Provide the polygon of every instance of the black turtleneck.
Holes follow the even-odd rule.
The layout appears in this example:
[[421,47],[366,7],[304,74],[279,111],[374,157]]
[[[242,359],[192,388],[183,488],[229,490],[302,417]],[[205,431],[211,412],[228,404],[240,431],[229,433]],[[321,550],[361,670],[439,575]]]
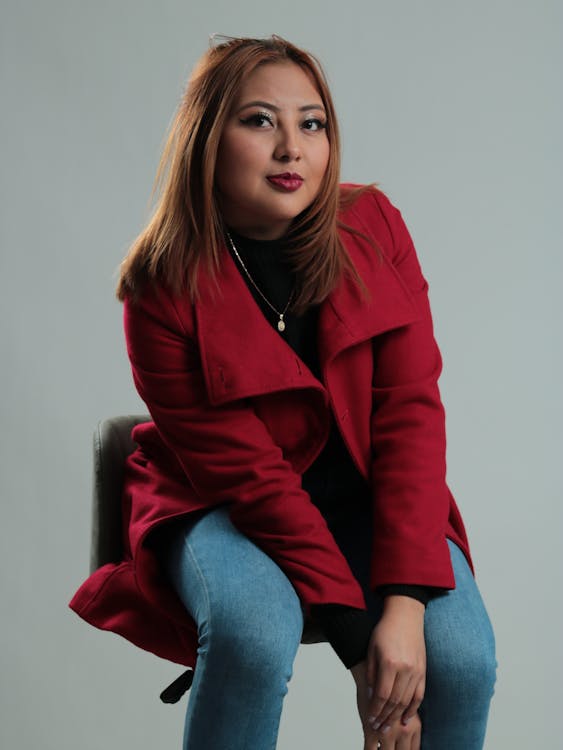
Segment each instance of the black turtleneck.
[[[284,314],[285,331],[278,331],[279,313],[284,311],[295,289],[296,277],[284,252],[283,239],[269,240],[257,240],[243,236],[232,230],[228,231],[246,268],[246,272],[229,243],[227,245],[235,263],[260,309],[266,318],[318,379],[322,381],[317,349],[318,306],[313,306],[299,317],[290,312]],[[359,504],[370,502],[370,488],[354,464],[333,418],[329,438],[320,455],[302,475],[302,485],[325,518],[329,527],[338,524],[338,520],[350,512],[350,505],[342,502],[343,497],[352,498]],[[364,610],[337,604],[314,606],[313,614],[323,628],[326,638],[346,667],[350,668],[364,659],[375,622],[372,616]],[[400,594],[410,596],[426,604],[430,597],[430,591],[422,586],[390,585],[377,588],[378,595]]]

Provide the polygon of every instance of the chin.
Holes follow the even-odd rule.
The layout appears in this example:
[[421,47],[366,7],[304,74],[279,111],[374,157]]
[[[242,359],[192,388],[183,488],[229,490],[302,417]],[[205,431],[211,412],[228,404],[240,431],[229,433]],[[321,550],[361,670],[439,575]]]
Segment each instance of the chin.
[[300,201],[290,206],[283,207],[278,210],[273,210],[271,214],[271,219],[277,221],[292,221],[301,215],[311,205],[311,201],[306,202]]

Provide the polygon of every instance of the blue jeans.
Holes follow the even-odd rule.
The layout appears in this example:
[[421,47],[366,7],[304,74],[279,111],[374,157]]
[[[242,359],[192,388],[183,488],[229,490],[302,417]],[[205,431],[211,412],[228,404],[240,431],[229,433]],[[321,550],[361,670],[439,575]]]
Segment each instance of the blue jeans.
[[[304,624],[300,601],[290,581],[276,564],[230,522],[227,508],[219,507],[194,520],[179,523],[160,548],[166,570],[182,602],[199,626],[198,660],[189,697],[184,734],[184,750],[275,750],[282,708]],[[489,706],[493,691],[496,666],[492,628],[465,557],[453,543],[449,543],[456,580],[456,589],[432,600],[426,608],[425,627],[428,667],[426,693],[420,710],[423,726],[422,750],[479,750],[483,745]],[[371,526],[361,514],[331,529],[364,591],[369,609],[377,615],[381,610],[381,600],[368,587],[371,534]]]

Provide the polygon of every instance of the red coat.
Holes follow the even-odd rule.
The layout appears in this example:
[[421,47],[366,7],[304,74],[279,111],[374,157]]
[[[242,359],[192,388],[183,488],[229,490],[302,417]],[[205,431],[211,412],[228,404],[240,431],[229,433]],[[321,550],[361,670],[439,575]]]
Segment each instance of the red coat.
[[69,605],[92,625],[119,633],[141,647],[186,666],[195,666],[197,639],[195,625],[164,581],[152,550],[143,543],[150,531],[165,520],[221,503],[231,503],[231,521],[272,557],[290,578],[307,612],[311,604],[333,602],[364,607],[363,595],[322,516],[301,486],[300,475],[320,452],[328,436],[331,409],[356,466],[373,487],[374,543],[371,573],[372,585],[403,583],[453,588],[454,582],[446,538],[454,539],[470,557],[463,523],[445,480],[445,419],[437,383],[442,361],[434,338],[425,282],[409,235],[400,214],[380,192],[367,192],[339,218],[346,224],[375,238],[382,254],[357,235],[341,229],[341,236],[372,297],[363,301],[354,283],[345,278],[320,307],[318,340],[324,386],[264,318],[226,248],[217,292],[202,274],[201,299],[194,305],[157,288],[147,289],[139,304],[124,303],[125,331],[135,384],[155,421],[135,427],[133,435],[140,448],[129,459],[125,488],[126,554],[122,563],[106,565],[90,576],[77,592]]

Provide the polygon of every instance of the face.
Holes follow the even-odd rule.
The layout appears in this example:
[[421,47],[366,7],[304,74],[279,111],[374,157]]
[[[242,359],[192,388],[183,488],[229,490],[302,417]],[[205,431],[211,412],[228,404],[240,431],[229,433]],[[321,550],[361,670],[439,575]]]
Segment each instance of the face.
[[286,232],[294,218],[311,204],[318,192],[328,164],[330,147],[326,131],[326,116],[321,97],[308,75],[294,62],[261,64],[246,78],[226,122],[219,145],[215,178],[221,210],[226,223],[241,234],[258,239],[276,239]]

